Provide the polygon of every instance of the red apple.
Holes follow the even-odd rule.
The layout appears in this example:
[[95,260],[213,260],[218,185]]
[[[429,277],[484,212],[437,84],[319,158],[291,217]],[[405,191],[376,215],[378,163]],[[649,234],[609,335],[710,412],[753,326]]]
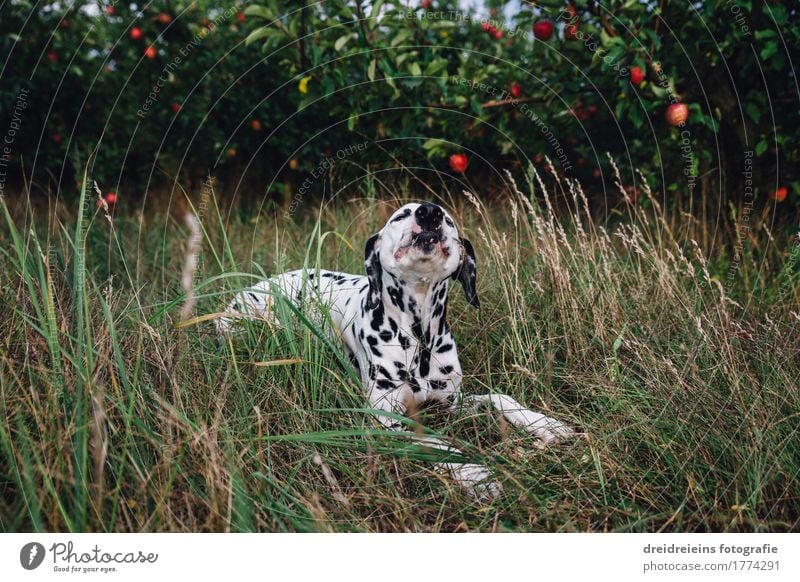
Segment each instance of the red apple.
[[666,119],[669,124],[676,127],[684,125],[688,119],[689,113],[687,105],[683,103],[673,103],[666,109]]
[[61,143],[62,139],[62,137],[60,133],[56,132],[57,133],[52,134],[51,138],[53,142],[57,144]]
[[65,29],[69,27],[70,23],[69,20],[65,19],[60,22],[60,24],[61,28]]
[[299,163],[297,159],[292,158],[289,162],[289,167],[291,170],[295,170],[299,167]]
[[492,33],[492,36],[497,40],[499,40],[503,38],[504,34],[502,30],[498,29],[495,28]]
[[644,71],[638,66],[635,66],[630,68],[630,79],[631,83],[638,86],[642,83],[645,77]]
[[144,54],[147,58],[151,59],[155,59],[157,55],[157,52],[155,47],[151,45],[146,49]]
[[548,20],[541,20],[536,22],[533,27],[534,38],[545,41],[549,40],[552,36],[554,28],[552,21]]
[[419,3],[421,8],[426,10],[430,8],[432,4],[432,0],[421,0],[423,1]]
[[579,29],[575,23],[566,27],[564,31],[564,37],[567,39],[572,40],[577,38]]
[[255,131],[259,131],[262,129],[262,125],[259,119],[253,119],[251,122],[251,128]]
[[452,170],[459,173],[464,173],[466,169],[468,164],[468,160],[466,154],[452,154],[449,159],[449,163]]
[[172,102],[170,105],[171,108],[173,112],[177,113],[179,112],[181,108],[180,104],[176,102]]
[[246,15],[242,12],[238,12],[236,16],[237,21],[240,23],[246,22],[245,21],[246,19]]
[[167,13],[162,11],[158,14],[157,18],[158,22],[162,24],[162,25],[166,25],[170,23],[172,20],[172,16]]
[[493,29],[492,25],[485,21],[481,23],[481,28],[483,32],[489,32]]
[[117,194],[114,192],[108,192],[105,197],[106,202],[110,205],[114,205],[116,203],[117,199]]
[[232,158],[236,156],[236,149],[232,147],[227,150],[227,154],[229,158]]
[[105,10],[107,14],[107,15],[112,16],[114,15],[116,11],[115,7],[110,5],[111,6],[107,6]]
[[513,98],[518,98],[522,95],[522,91],[521,87],[517,82],[513,82],[511,85],[510,89],[510,93]]
[[132,27],[129,33],[130,38],[135,41],[139,40],[143,37],[143,33],[140,27]]
[[57,62],[59,60],[59,56],[57,52],[55,51],[48,51],[47,56],[48,60],[53,63]]
[[787,198],[788,192],[787,186],[780,187],[772,194],[771,198],[777,202],[782,202]]

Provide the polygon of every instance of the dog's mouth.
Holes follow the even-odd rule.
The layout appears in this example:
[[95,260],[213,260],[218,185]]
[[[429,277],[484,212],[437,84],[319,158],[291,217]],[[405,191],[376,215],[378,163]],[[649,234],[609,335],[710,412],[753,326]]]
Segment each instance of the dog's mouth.
[[416,260],[426,262],[431,260],[438,251],[445,260],[449,257],[449,253],[448,248],[445,244],[446,237],[439,231],[427,231],[411,232],[409,238],[404,239],[408,242],[399,246],[394,254],[396,260],[400,260],[404,256],[412,249],[416,251]]
[[436,231],[423,231],[418,233],[417,233],[412,236],[411,245],[426,254],[433,252],[442,241],[441,233]]

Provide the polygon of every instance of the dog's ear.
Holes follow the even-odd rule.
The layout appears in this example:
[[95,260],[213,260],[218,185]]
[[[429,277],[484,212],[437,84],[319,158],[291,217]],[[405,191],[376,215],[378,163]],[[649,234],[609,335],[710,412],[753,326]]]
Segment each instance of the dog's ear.
[[476,284],[477,274],[477,263],[473,247],[468,239],[461,237],[460,239],[462,250],[461,262],[458,269],[453,273],[452,278],[460,281],[464,290],[466,299],[470,305],[476,308],[480,307]]
[[365,265],[366,273],[369,285],[365,307],[368,309],[375,309],[380,305],[382,294],[382,269],[379,256],[379,248],[378,243],[380,235],[375,233],[367,241],[365,247]]

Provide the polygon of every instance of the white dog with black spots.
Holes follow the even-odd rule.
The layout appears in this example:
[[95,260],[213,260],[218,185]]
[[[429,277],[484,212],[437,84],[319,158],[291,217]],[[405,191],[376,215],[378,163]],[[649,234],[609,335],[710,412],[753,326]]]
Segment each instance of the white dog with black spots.
[[[476,286],[477,263],[471,242],[460,236],[452,217],[437,204],[408,203],[395,212],[381,230],[367,241],[365,249],[366,276],[319,270],[298,270],[275,276],[237,294],[217,324],[219,330],[225,332],[235,329],[239,318],[260,318],[274,321],[274,296],[280,295],[298,306],[310,298],[324,305],[337,332],[358,368],[367,397],[373,409],[404,415],[413,408],[435,403],[450,412],[486,404],[494,406],[512,424],[536,435],[545,443],[553,443],[573,435],[572,431],[559,421],[528,409],[508,395],[492,394],[465,396],[461,395],[462,372],[454,339],[446,320],[449,280],[457,280],[462,284],[468,303],[477,308],[479,304]],[[470,463],[438,463],[474,496],[481,498],[495,497],[502,491],[486,466]],[[440,439],[427,437],[420,439],[433,448],[456,453],[460,451]],[[377,418],[389,430],[403,430],[403,424],[387,414]]]

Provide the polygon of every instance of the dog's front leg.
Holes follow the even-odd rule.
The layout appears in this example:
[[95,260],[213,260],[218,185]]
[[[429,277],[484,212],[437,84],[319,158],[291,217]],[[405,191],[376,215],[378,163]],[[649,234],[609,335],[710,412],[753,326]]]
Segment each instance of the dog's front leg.
[[[488,500],[498,497],[502,492],[502,488],[499,483],[492,478],[491,471],[484,465],[473,463],[460,463],[438,462],[434,467],[447,473],[473,497],[480,500]],[[382,390],[373,383],[369,392],[369,399],[373,408],[403,416],[407,414],[406,398],[410,397],[410,389],[400,388],[389,390]],[[464,455],[461,451],[446,441],[437,437],[413,435],[415,441],[425,446],[456,455]],[[398,431],[403,430],[403,423],[394,416],[378,415],[377,420],[388,429]]]
[[462,409],[475,409],[484,404],[490,404],[497,410],[511,423],[538,437],[546,444],[553,444],[574,436],[573,430],[562,422],[524,407],[510,396],[501,394],[487,394],[481,395],[464,396],[461,402]]

